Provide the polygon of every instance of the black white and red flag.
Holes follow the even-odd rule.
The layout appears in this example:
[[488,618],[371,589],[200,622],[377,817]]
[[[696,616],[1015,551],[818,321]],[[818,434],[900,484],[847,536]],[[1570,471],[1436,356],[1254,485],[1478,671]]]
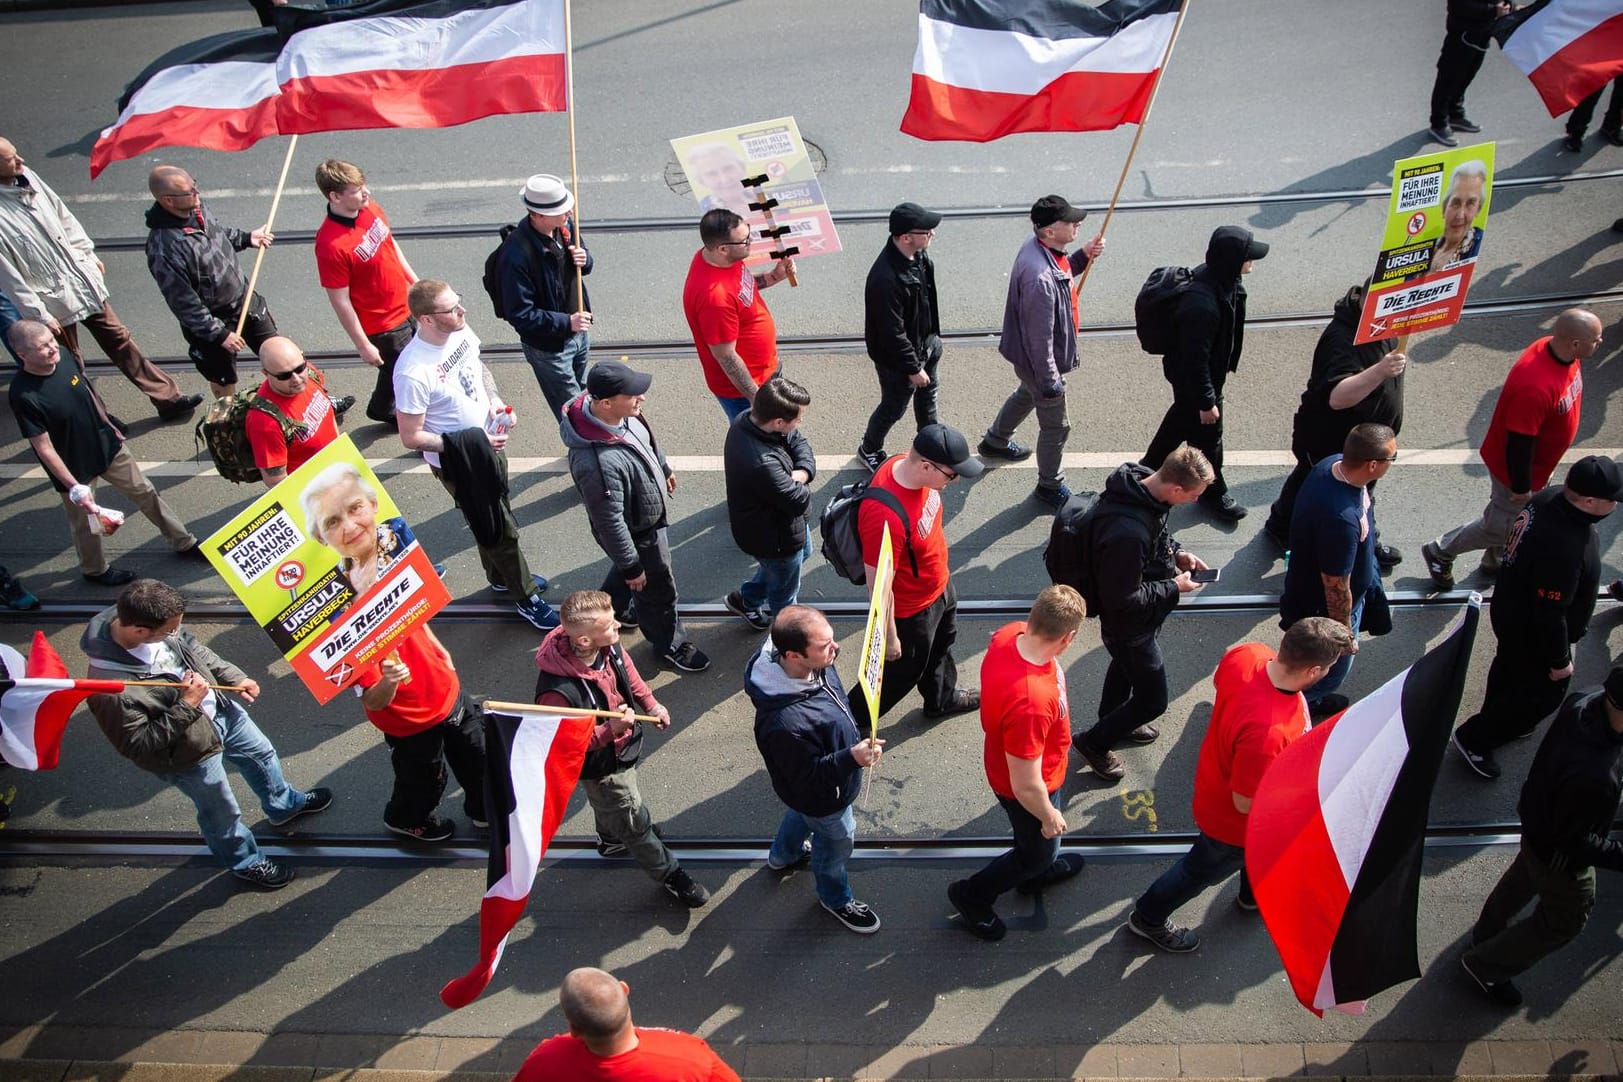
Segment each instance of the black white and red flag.
[[1530,79],[1552,116],[1560,116],[1623,73],[1623,0],[1538,0],[1496,22],[1493,32],[1506,56]]
[[1431,795],[1460,703],[1480,614],[1480,599],[1473,595],[1456,629],[1408,669],[1288,747],[1267,769],[1250,809],[1245,848],[1246,869],[1262,915],[1298,1000],[1316,1013],[1338,1008],[1356,1013],[1373,994],[1420,975],[1416,929],[1421,864]]
[[923,140],[991,141],[1013,133],[1104,130],[1142,121],[1176,25],[1181,0],[1109,0],[1096,6],[1076,0],[921,0],[911,96],[900,130]]
[[568,803],[576,785],[594,725],[592,718],[548,714],[518,715],[487,712],[485,722],[487,799],[489,803],[491,836],[486,890],[480,908],[479,960],[468,973],[445,984],[440,998],[452,1010],[469,1004],[481,994],[493,976],[510,933],[524,911],[540,861],[564,817]]
[[308,9],[290,5],[273,8],[276,26],[222,35],[181,46],[153,63],[130,84],[119,103],[120,118],[99,137],[91,154],[92,178],[111,163],[163,146],[191,146],[224,151],[239,151],[270,135],[381,128],[433,128],[454,126],[492,115],[566,110],[566,66],[563,0],[372,0],[342,8]]
[[94,694],[119,694],[126,687],[121,681],[70,679],[64,663],[41,631],[36,633],[26,660],[16,649],[0,643],[0,754],[10,765],[27,770],[50,770],[58,766],[62,736],[69,717],[83,700]]

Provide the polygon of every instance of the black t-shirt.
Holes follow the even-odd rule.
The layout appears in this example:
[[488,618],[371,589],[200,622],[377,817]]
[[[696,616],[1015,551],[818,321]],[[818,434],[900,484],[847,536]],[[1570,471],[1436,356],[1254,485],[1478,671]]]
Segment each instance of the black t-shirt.
[[[63,360],[51,376],[38,376],[21,369],[15,370],[9,393],[10,405],[25,439],[48,434],[56,452],[78,482],[87,483],[104,472],[124,444],[119,434],[103,419],[87,380],[70,361]],[[52,484],[59,491],[66,491],[53,475]]]
[[1378,363],[1397,346],[1394,338],[1353,346],[1356,328],[1337,318],[1324,331],[1314,352],[1312,371],[1293,424],[1293,452],[1307,454],[1315,463],[1327,455],[1341,453],[1346,435],[1360,423],[1380,423],[1401,431],[1403,410],[1403,376],[1390,377],[1378,385],[1364,399],[1345,409],[1332,409],[1328,401],[1336,385]]

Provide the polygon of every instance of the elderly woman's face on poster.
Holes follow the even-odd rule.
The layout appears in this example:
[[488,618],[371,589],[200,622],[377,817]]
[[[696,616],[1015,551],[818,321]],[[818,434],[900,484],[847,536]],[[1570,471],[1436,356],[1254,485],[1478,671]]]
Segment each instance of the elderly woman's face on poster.
[[359,565],[375,558],[377,551],[376,518],[378,507],[376,499],[365,492],[354,478],[342,478],[322,492],[317,505],[322,539],[325,543],[343,556]]

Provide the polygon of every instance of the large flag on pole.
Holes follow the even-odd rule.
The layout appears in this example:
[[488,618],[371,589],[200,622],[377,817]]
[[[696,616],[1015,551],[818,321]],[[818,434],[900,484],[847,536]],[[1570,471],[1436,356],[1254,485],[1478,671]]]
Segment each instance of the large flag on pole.
[[1142,120],[1176,24],[1180,0],[1110,0],[1095,7],[1076,0],[921,0],[910,102],[900,130],[923,140],[991,141],[1017,132],[1106,130]]
[[1459,706],[1480,613],[1480,596],[1473,595],[1458,625],[1444,641],[1382,687],[1294,743],[1270,765],[1253,800],[1245,844],[1246,869],[1265,922],[1298,1000],[1316,1013],[1338,1007],[1355,1009],[1377,992],[1420,975],[1416,928],[1421,860],[1431,794]]
[[178,145],[236,152],[269,135],[395,127],[422,128],[448,127],[499,114],[566,109],[563,0],[372,0],[368,3],[333,9],[274,8],[277,27],[222,35],[176,49],[151,65],[132,82],[119,102],[120,118],[102,133],[90,156],[93,178],[112,162],[135,156],[157,147]]
[[1506,56],[1530,79],[1553,117],[1564,113],[1623,73],[1623,0],[1538,0],[1495,24],[1494,32]]
[[58,763],[62,734],[70,715],[85,698],[99,693],[118,694],[126,687],[119,681],[69,679],[65,664],[43,634],[37,630],[27,660],[12,647],[0,643],[0,661],[5,671],[0,677],[0,753],[9,764],[27,770],[54,769]]
[[440,993],[442,1001],[453,1010],[469,1004],[481,994],[496,971],[509,934],[525,908],[540,861],[561,822],[578,779],[594,724],[591,718],[550,714],[518,715],[487,713],[485,721],[486,749],[486,784],[492,817],[486,892],[481,904],[479,960],[468,973],[445,984]]

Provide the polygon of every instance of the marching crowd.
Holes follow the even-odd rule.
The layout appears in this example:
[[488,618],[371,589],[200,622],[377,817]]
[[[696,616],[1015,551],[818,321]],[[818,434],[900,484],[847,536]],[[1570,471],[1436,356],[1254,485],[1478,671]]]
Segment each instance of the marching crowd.
[[[1168,615],[1215,572],[1169,532],[1172,509],[1190,503],[1227,522],[1246,516],[1223,479],[1224,386],[1242,359],[1247,274],[1270,247],[1238,225],[1216,229],[1201,264],[1163,283],[1152,321],[1172,399],[1141,461],[1118,466],[1099,493],[1072,492],[1063,475],[1068,374],[1077,368],[1078,276],[1106,251],[1102,235],[1074,248],[1085,212],[1053,194],[1032,204],[1031,235],[1014,256],[999,347],[1016,384],[976,442],[938,419],[943,350],[930,245],[943,216],[911,202],[897,206],[865,285],[865,339],[880,393],[856,453],[870,476],[822,516],[823,550],[851,581],[887,589],[882,716],[917,688],[927,720],[978,711],[985,734],[984,775],[1010,822],[1011,850],[945,890],[966,931],[992,941],[1007,933],[993,905],[1010,889],[1033,895],[1081,873],[1083,856],[1064,851],[1064,780],[1071,751],[1105,784],[1125,777],[1120,747],[1154,743],[1169,694],[1158,634]],[[509,411],[454,286],[414,272],[357,166],[329,159],[315,173],[328,209],[314,245],[321,283],[359,356],[378,371],[363,412],[422,456],[468,524],[488,584],[538,630],[536,702],[600,710],[581,777],[605,857],[629,857],[681,905],[701,907],[710,897],[665,843],[636,782],[646,717],[672,722],[619,639],[635,628],[666,666],[696,674],[711,664],[683,624],[667,523],[677,482],[647,406],[654,377],[615,361],[590,362],[592,254],[575,237],[572,195],[557,176],[535,174],[519,192],[525,211],[488,262],[484,292],[516,333],[553,416],[591,532],[611,565],[601,586],[548,604],[546,577],[531,572],[508,498]],[[1623,470],[1604,456],[1582,457],[1550,485],[1579,430],[1583,363],[1602,343],[1599,317],[1571,308],[1510,367],[1481,450],[1491,481],[1485,513],[1422,547],[1426,570],[1439,589],[1452,586],[1455,560],[1476,550],[1496,584],[1491,614],[1498,645],[1483,706],[1453,737],[1462,761],[1485,780],[1501,776],[1493,749],[1557,713],[1523,792],[1524,848],[1481,916],[1465,966],[1490,997],[1510,1003],[1513,975],[1578,932],[1593,898],[1593,867],[1623,868],[1623,850],[1607,837],[1623,760],[1623,669],[1600,691],[1566,695],[1601,585],[1597,525],[1623,498]],[[161,682],[92,700],[93,713],[118,752],[187,793],[216,859],[252,886],[280,888],[294,872],[262,855],[231,793],[223,763],[237,763],[273,826],[326,809],[333,792],[295,789],[247,711],[259,684],[185,631],[182,593],[108,564],[96,480],[123,491],[182,555],[201,556],[197,540],[146,480],[85,372],[75,328],[81,323],[166,420],[201,405],[146,360],[112,310],[95,250],[69,210],[8,142],[0,139],[0,288],[20,313],[5,334],[20,363],[9,396],[21,429],[62,500],[85,579],[123,590],[82,635],[93,676]],[[791,257],[752,269],[749,225],[731,209],[706,210],[681,299],[707,385],[728,422],[723,458],[731,535],[756,566],[724,603],[765,638],[743,674],[759,751],[784,812],[766,859],[776,873],[808,864],[819,905],[854,933],[876,933],[881,919],[849,884],[856,795],[885,750],[863,692],[843,686],[829,619],[797,601],[803,566],[817,542],[816,459],[800,427],[812,395],[782,372],[766,290],[793,274]],[[1351,287],[1321,334],[1292,433],[1296,462],[1262,532],[1289,552],[1278,644],[1237,644],[1222,656],[1195,782],[1196,845],[1137,899],[1126,927],[1167,952],[1194,950],[1199,936],[1170,920],[1180,904],[1242,868],[1246,815],[1264,769],[1293,740],[1349,705],[1339,691],[1363,637],[1392,628],[1381,576],[1404,557],[1379,537],[1375,491],[1399,453],[1406,357],[1389,341],[1353,344],[1365,286]],[[219,223],[184,170],[162,165],[151,171],[147,262],[214,397],[237,395],[239,354],[254,351],[262,376],[242,425],[260,478],[275,486],[333,440],[354,397],[335,395],[245,282],[236,255],[275,236]],[[394,781],[382,815],[387,829],[423,844],[451,840],[457,826],[436,811],[453,775],[474,828],[487,826],[481,719],[444,644],[424,625],[358,681],[360,705],[389,745]],[[1055,511],[1048,586],[1027,615],[992,634],[976,688],[961,680],[943,488],[1036,452],[1036,500]],[[359,477],[312,480],[302,504],[310,535],[335,548],[359,593],[410,539]],[[611,1048],[630,1025],[623,986],[598,970],[571,973],[564,996],[571,1027]],[[1110,659],[1092,724],[1072,718],[1061,659],[1091,616]],[[1480,202],[1482,179],[1459,170],[1443,205]],[[915,424],[904,453],[884,449],[910,407]],[[1035,412],[1035,449],[1015,436]],[[8,577],[6,603],[34,601]],[[880,571],[887,531],[894,565]],[[1513,921],[1536,893],[1540,910]],[[1242,875],[1240,908],[1255,909]]]

